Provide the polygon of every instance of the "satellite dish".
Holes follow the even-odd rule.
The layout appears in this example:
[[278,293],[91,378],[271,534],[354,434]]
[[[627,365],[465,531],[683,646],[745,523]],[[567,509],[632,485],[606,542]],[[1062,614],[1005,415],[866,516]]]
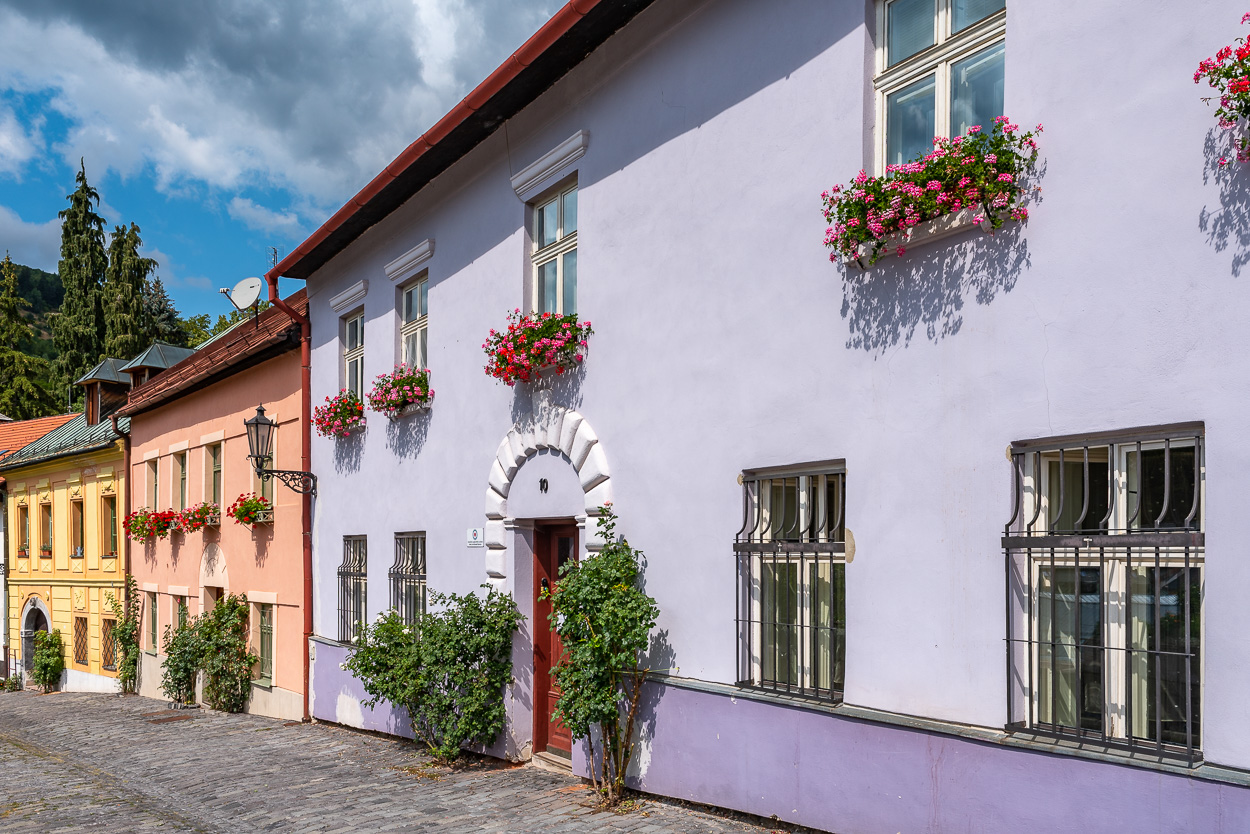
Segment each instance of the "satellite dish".
[[229,295],[230,300],[240,310],[254,306],[258,302],[263,286],[262,280],[257,277],[250,277],[242,280],[235,286]]

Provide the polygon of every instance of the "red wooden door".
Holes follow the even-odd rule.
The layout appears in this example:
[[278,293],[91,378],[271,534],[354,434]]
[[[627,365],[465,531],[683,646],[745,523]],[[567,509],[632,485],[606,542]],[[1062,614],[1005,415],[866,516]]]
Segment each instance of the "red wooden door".
[[557,524],[538,527],[535,531],[534,590],[534,665],[535,713],[534,752],[547,751],[571,757],[572,738],[568,730],[552,713],[560,694],[551,673],[553,666],[558,664],[563,652],[559,636],[550,624],[551,603],[539,598],[543,589],[551,587],[558,581],[560,566],[575,558],[578,551],[578,528],[570,524]]

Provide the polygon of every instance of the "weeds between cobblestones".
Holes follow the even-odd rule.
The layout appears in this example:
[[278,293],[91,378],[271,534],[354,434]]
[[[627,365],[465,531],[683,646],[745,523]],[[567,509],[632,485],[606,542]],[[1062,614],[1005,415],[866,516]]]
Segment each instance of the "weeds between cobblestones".
[[151,830],[199,832],[281,831],[316,832],[345,831],[531,832],[540,831],[710,834],[771,831],[743,817],[634,794],[634,811],[622,815],[595,811],[595,795],[574,777],[472,756],[461,767],[440,767],[411,742],[323,724],[293,724],[260,717],[197,710],[194,719],[155,725],[147,715],[165,711],[168,703],[140,697],[71,693],[46,695],[24,692],[0,696],[0,830],[17,833],[51,831],[143,832]]

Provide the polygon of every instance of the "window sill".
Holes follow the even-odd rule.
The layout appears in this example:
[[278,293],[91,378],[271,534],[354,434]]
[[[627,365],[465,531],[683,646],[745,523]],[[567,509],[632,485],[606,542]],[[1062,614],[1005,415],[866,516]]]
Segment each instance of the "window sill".
[[[885,238],[886,249],[879,259],[894,255],[897,248],[900,244],[906,249],[933,243],[956,234],[976,228],[988,233],[993,227],[988,219],[982,219],[979,223],[974,220],[979,216],[985,217],[986,212],[983,206],[975,206],[924,221],[903,232],[890,235]],[[868,260],[871,256],[873,247],[866,243],[859,246],[857,259],[849,262],[856,265],[862,270],[869,270]]]
[[393,421],[396,421],[412,415],[426,413],[431,409],[433,396],[423,402],[418,402],[410,403],[406,405],[389,418]]

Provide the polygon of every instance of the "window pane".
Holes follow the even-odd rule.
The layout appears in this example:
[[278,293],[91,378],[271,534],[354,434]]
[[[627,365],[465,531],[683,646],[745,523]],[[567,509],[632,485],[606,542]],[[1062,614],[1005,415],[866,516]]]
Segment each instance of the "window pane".
[[577,270],[577,251],[573,250],[563,255],[563,303],[562,314],[567,315],[575,314],[577,309],[576,304]]
[[558,233],[558,201],[552,201],[536,209],[536,242],[540,248],[550,244],[556,242]]
[[1080,591],[1078,599],[1075,568],[1055,568],[1043,567],[1039,573],[1038,623],[1038,717],[1041,722],[1094,731],[1101,731],[1104,708],[1102,665],[1101,572],[1095,568],[1081,568],[1080,573]]
[[347,364],[347,388],[355,393],[359,396],[361,390],[360,367],[360,360],[350,360]]
[[577,230],[577,190],[575,189],[563,196],[563,235],[567,236]]
[[416,311],[416,286],[403,291],[403,322],[408,323],[414,321],[418,315]]
[[417,290],[417,312],[418,316],[423,316],[428,314],[428,280],[422,280],[419,284]]
[[422,368],[426,368],[428,363],[427,356],[427,329],[423,326],[418,332],[418,349],[416,361],[417,365]]
[[537,269],[537,292],[539,313],[550,312],[554,314],[557,310],[557,262],[553,260],[540,265]]
[[798,478],[785,478],[768,480],[769,488],[769,533],[772,540],[799,540],[798,501]]
[[1049,461],[1047,476],[1048,528],[1058,532],[1082,532],[1099,530],[1102,519],[1107,515],[1108,503],[1108,472],[1106,460],[1091,459],[1089,466],[1089,502],[1083,521],[1077,526],[1076,521],[1080,516],[1084,501],[1084,462],[1080,459],[1073,461],[1070,455],[1063,463],[1062,493],[1060,487],[1060,465],[1058,460]]
[[402,360],[404,364],[412,366],[419,366],[419,355],[418,331],[414,331],[407,334],[404,338]]
[[779,683],[799,687],[799,659],[800,647],[798,623],[799,589],[799,564],[764,563],[761,578],[761,625],[762,681],[766,683]]
[[844,687],[845,645],[845,565],[841,563],[819,562],[810,566],[810,582],[812,630],[812,656],[811,661],[814,688],[823,690],[842,691]]
[[1006,4],[1006,0],[952,0],[952,34],[957,32],[997,11],[1004,9]]
[[[1130,517],[1137,513],[1132,525],[1133,529],[1154,528],[1164,508],[1165,477],[1165,449],[1151,449],[1142,451],[1143,470],[1139,481],[1136,451],[1128,453],[1128,500],[1126,510]],[[1187,515],[1193,510],[1194,518],[1190,525],[1198,529],[1201,510],[1200,495],[1195,494],[1194,447],[1174,447],[1170,451],[1170,484],[1166,485],[1169,493],[1166,513],[1158,524],[1158,528],[1184,528]],[[1142,505],[1137,512],[1139,499]]]
[[936,13],[934,0],[894,0],[887,8],[888,54],[888,63],[892,65],[935,44],[935,29]]
[[951,135],[962,135],[972,126],[978,125],[987,130],[992,126],[994,118],[1003,115],[1004,103],[1004,67],[1005,43],[999,43],[952,65],[951,86]]
[[[1187,624],[1189,633],[1189,705],[1192,739],[1196,747],[1200,738],[1200,662],[1201,570],[1190,567],[1187,587],[1184,567],[1140,568],[1135,567],[1129,577],[1131,588],[1130,624],[1131,674],[1130,690],[1133,736],[1156,741],[1161,737],[1164,743],[1186,745],[1186,678],[1185,637]],[[1185,605],[1188,594],[1189,618],[1186,624]]]
[[932,140],[935,133],[935,76],[930,76],[887,97],[886,113],[887,129],[887,147],[886,160],[888,164],[901,164],[928,153],[932,147]]

